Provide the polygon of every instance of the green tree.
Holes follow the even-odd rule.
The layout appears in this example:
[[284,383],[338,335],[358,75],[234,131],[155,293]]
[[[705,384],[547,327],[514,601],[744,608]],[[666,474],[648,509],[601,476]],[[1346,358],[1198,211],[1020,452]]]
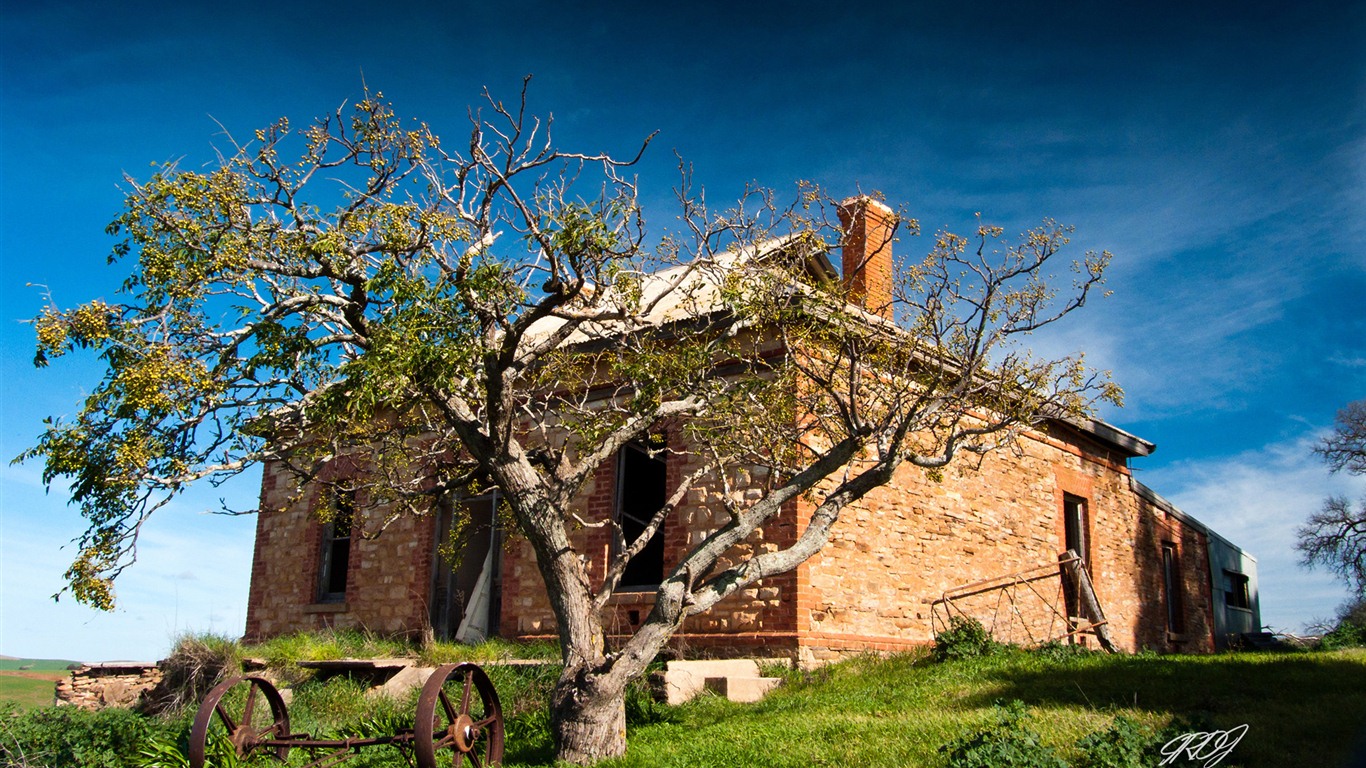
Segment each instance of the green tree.
[[[1010,246],[999,229],[981,225],[970,238],[940,232],[926,258],[902,265],[884,318],[850,308],[839,283],[811,270],[812,259],[842,243],[833,203],[815,186],[802,185],[790,203],[755,188],[724,212],[709,208],[682,171],[678,230],[649,240],[628,160],[558,150],[545,123],[526,111],[525,88],[520,103],[489,102],[471,117],[470,141],[455,149],[423,124],[400,121],[378,93],[296,131],[284,120],[225,150],[217,167],[203,173],[169,166],[129,185],[113,260],[131,267],[121,303],[47,309],[36,321],[39,366],[78,347],[100,353],[108,370],[73,422],[53,421],[24,457],[42,459],[47,482],[65,477],[89,525],[67,578],[78,601],[109,608],[115,576],[131,563],[141,522],[186,485],[271,461],[309,483],[343,483],[369,500],[364,526],[370,536],[401,515],[430,513],[437,497],[498,487],[519,533],[532,545],[553,606],[564,667],[551,704],[559,756],[584,764],[625,751],[623,693],[685,620],[762,578],[792,569],[823,547],[842,509],[911,464],[936,474],[960,453],[992,451],[1044,417],[1081,417],[1099,397],[1117,399],[1119,391],[1076,359],[1035,359],[1013,341],[1079,308],[1099,281],[1109,255],[1088,253],[1061,294],[1043,276],[1069,231],[1050,222]],[[697,484],[725,491],[728,517],[665,574],[649,617],[620,648],[605,648],[603,614],[628,562]],[[706,466],[680,479],[638,538],[628,542],[617,521],[587,519],[574,500],[598,467],[626,444],[649,444],[665,428]],[[744,542],[798,496],[813,506],[812,518],[790,547],[741,549]],[[608,526],[618,545],[605,579],[592,579],[574,538],[582,526]],[[917,231],[915,221],[895,213],[884,237]],[[357,469],[343,480],[319,469],[340,462]]]
[[[1343,578],[1359,598],[1366,597],[1366,497],[1355,505],[1344,495],[1326,498],[1320,511],[1311,515],[1306,523],[1297,530],[1297,548],[1301,553],[1303,564],[1308,567],[1322,566]],[[1334,430],[1321,441],[1315,450],[1333,472],[1345,471],[1353,475],[1366,475],[1366,399],[1350,403],[1338,412]]]

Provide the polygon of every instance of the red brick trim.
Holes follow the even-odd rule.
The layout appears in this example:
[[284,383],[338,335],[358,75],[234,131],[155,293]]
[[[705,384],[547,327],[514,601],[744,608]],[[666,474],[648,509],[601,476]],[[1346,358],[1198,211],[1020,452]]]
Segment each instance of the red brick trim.
[[863,649],[888,652],[914,650],[932,645],[931,641],[895,637],[889,636],[835,633],[807,632],[801,639],[802,647],[841,649]]

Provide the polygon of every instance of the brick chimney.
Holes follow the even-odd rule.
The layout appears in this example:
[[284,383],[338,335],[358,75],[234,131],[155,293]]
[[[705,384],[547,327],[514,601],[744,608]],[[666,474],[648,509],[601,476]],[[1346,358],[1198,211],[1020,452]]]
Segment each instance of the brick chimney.
[[895,213],[887,205],[865,195],[848,198],[839,204],[838,213],[843,230],[842,261],[843,283],[847,291],[848,301],[888,320],[893,320],[892,292],[893,281],[892,240],[897,224]]

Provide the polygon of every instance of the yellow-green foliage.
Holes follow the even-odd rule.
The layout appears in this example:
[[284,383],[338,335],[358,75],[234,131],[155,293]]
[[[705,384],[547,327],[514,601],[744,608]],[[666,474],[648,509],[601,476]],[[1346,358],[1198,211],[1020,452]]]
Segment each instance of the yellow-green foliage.
[[[73,419],[50,419],[36,444],[18,458],[44,461],[43,482],[65,486],[87,523],[66,579],[78,601],[108,609],[146,518],[195,481],[221,481],[264,462],[295,476],[310,495],[319,484],[356,493],[361,535],[373,535],[402,515],[428,515],[453,495],[502,489],[511,533],[557,549],[565,528],[583,524],[573,502],[601,462],[626,443],[687,442],[715,479],[756,478],[759,495],[726,492],[731,518],[757,528],[785,497],[803,493],[820,507],[812,541],[841,508],[909,462],[936,476],[958,453],[990,451],[1045,413],[1079,415],[1120,392],[1076,357],[1038,361],[1012,345],[1016,339],[1081,306],[1109,262],[1104,252],[1079,259],[1068,286],[1045,276],[1071,230],[1048,220],[1010,245],[999,228],[980,223],[972,237],[940,232],[926,258],[897,264],[891,324],[848,306],[849,292],[818,267],[843,241],[832,200],[812,184],[799,185],[795,202],[755,187],[731,210],[713,210],[683,185],[677,231],[648,236],[635,181],[610,157],[557,150],[533,115],[491,99],[468,139],[445,147],[425,123],[400,119],[380,94],[367,92],[361,100],[298,129],[284,118],[223,149],[217,163],[202,169],[158,164],[145,180],[129,178],[122,210],[107,229],[117,240],[110,260],[127,271],[119,303],[94,301],[70,310],[48,306],[35,320],[38,365],[80,348],[98,354],[106,370]],[[705,545],[685,567],[709,576],[693,586],[719,594],[750,576],[718,572]],[[901,211],[890,214],[900,237],[919,233],[916,221]],[[762,568],[792,568],[792,559],[775,552]]]

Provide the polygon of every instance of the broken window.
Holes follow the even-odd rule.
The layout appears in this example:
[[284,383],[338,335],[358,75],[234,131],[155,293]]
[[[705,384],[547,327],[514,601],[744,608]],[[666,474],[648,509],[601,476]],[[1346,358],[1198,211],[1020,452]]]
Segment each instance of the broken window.
[[[664,506],[667,490],[666,465],[662,442],[647,446],[630,445],[620,449],[618,462],[616,513],[627,545],[633,544],[643,533],[654,515]],[[627,564],[619,584],[620,589],[649,589],[659,585],[664,575],[664,527],[662,523],[641,551]]]
[[1174,543],[1164,543],[1162,547],[1164,594],[1167,618],[1167,627],[1169,632],[1176,633],[1184,633],[1184,613],[1182,601],[1182,587],[1180,561],[1178,552]]
[[333,509],[329,521],[323,525],[317,602],[344,602],[346,595],[352,534],[354,525],[355,501],[355,491],[348,489],[337,489],[332,495]]
[[1251,606],[1248,575],[1225,569],[1223,573],[1225,600],[1226,607],[1250,610]]

